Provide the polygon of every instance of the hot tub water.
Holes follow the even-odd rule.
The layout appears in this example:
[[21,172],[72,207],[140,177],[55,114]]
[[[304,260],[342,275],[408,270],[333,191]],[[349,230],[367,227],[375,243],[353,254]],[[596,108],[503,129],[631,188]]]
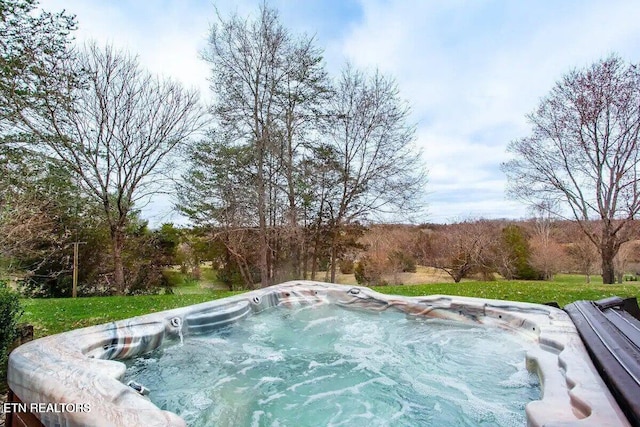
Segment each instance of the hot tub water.
[[478,327],[440,320],[410,317],[398,312],[376,313],[345,309],[332,305],[314,305],[294,308],[272,308],[209,334],[185,337],[183,347],[171,341],[152,352],[130,361],[123,382],[134,380],[151,390],[149,397],[159,408],[180,414],[190,426],[225,425],[430,425],[507,426],[526,425],[525,404],[541,397],[537,375],[528,372],[525,366],[525,352],[530,344],[514,334],[495,328]]

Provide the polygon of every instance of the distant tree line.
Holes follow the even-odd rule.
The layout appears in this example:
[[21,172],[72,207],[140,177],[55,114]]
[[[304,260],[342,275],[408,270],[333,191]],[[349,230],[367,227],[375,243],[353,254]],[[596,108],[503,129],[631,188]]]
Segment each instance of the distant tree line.
[[[433,277],[433,270],[444,272],[456,283],[464,279],[494,280],[501,278],[512,280],[552,280],[557,273],[583,274],[588,284],[592,276],[602,273],[598,250],[584,235],[576,221],[554,220],[544,215],[526,220],[515,221],[478,219],[449,224],[399,225],[379,225],[371,227],[364,232],[358,249],[353,251],[341,266],[342,273],[355,272],[359,283],[371,285],[392,284],[402,284],[406,277],[401,273],[416,272],[417,268],[429,267]],[[634,239],[622,245],[614,260],[615,280],[620,283],[629,278],[635,279],[640,272],[640,239]],[[631,225],[637,229],[640,225],[635,222]]]

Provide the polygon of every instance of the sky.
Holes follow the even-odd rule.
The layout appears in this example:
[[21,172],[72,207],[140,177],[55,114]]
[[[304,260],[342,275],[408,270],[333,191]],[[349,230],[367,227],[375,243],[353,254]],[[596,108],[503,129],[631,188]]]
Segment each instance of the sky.
[[[525,205],[506,198],[507,181],[499,166],[509,158],[506,149],[510,141],[527,136],[530,129],[526,117],[564,74],[582,68],[615,52],[629,62],[640,63],[640,1],[634,0],[298,0],[272,0],[267,4],[279,10],[282,21],[293,33],[314,35],[318,46],[323,48],[327,71],[336,76],[347,61],[359,68],[370,71],[377,69],[396,79],[402,96],[412,106],[410,121],[416,125],[416,146],[428,171],[428,182],[423,193],[428,208],[418,221],[440,223],[482,218],[524,218],[530,214]],[[211,70],[198,54],[205,45],[210,26],[216,19],[216,8],[224,18],[234,11],[243,16],[255,15],[263,0],[42,0],[39,6],[48,11],[64,10],[77,16],[78,28],[74,37],[80,42],[90,39],[113,45],[139,55],[142,64],[152,72],[181,80],[186,86],[201,89],[204,99],[211,99],[207,79]],[[171,209],[171,201],[162,197],[143,208],[143,215],[153,224],[182,221]]]

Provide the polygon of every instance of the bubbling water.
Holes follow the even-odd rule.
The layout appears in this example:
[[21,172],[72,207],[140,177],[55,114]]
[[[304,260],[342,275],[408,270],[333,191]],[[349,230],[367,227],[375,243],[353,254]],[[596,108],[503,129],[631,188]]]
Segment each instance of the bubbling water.
[[135,380],[151,390],[149,397],[159,408],[180,414],[190,426],[281,426],[285,425],[380,426],[456,425],[461,426],[509,426],[526,425],[525,404],[540,397],[539,378],[525,369],[525,353],[529,343],[508,332],[493,328],[476,327],[450,322],[410,318],[398,312],[375,313],[346,310],[331,304],[294,309],[274,308],[207,335],[187,337],[183,346],[166,345],[142,357],[129,361],[124,381]]

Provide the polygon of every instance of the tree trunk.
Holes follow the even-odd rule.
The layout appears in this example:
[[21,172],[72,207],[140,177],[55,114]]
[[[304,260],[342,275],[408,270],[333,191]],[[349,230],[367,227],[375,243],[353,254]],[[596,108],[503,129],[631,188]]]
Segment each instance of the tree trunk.
[[296,279],[300,278],[300,267],[301,247],[298,226],[298,214],[296,204],[296,194],[294,174],[294,151],[292,139],[292,131],[291,126],[288,126],[288,135],[287,166],[286,170],[287,178],[287,192],[289,207],[289,248],[291,259],[291,276]]
[[604,284],[615,284],[615,279],[614,258],[616,254],[611,242],[606,242],[601,245],[602,269],[602,276]]
[[261,287],[265,287],[269,285],[269,258],[268,260],[269,245],[267,225],[266,201],[263,165],[263,156],[264,156],[262,147],[260,146],[258,160],[258,172],[257,176],[258,202],[259,228],[259,265],[261,280]]
[[602,276],[604,284],[615,284],[615,276],[614,272],[613,263],[610,259],[605,259],[603,254],[602,267]]
[[124,232],[118,227],[114,227],[111,232],[113,257],[114,279],[117,295],[123,295],[125,290],[124,266],[122,257],[122,253],[124,245]]
[[318,229],[315,230],[314,240],[311,258],[312,262],[311,273],[311,280],[316,280],[316,277],[318,269],[318,254],[320,242],[320,233]]
[[269,272],[268,255],[269,247],[267,237],[265,234],[261,233],[260,240],[260,254],[259,258],[260,280],[260,287],[265,287],[269,285]]
[[301,252],[302,262],[302,279],[307,280],[308,278],[308,263],[309,259],[308,248],[308,243],[306,231],[308,229],[305,227],[302,232],[303,233],[302,242]]
[[337,253],[337,245],[335,241],[336,240],[335,236],[332,240],[331,254],[330,267],[331,273],[330,282],[332,283],[336,283],[336,275]]
[[289,247],[291,259],[291,277],[294,279],[299,279],[301,276],[301,249],[299,244],[300,240],[298,236],[298,232],[297,227],[293,229],[293,234],[289,240]]
[[200,280],[201,278],[201,270],[200,263],[198,260],[194,265],[191,271],[191,277],[196,280]]
[[[230,266],[232,261],[232,255],[229,249],[227,244],[225,244],[224,257],[224,269],[230,270]],[[230,274],[227,274],[228,280],[228,286],[230,291],[234,291],[233,281]],[[240,265],[239,267],[241,275],[244,280],[244,275],[242,271],[242,267]],[[249,284],[246,280],[244,284]]]

